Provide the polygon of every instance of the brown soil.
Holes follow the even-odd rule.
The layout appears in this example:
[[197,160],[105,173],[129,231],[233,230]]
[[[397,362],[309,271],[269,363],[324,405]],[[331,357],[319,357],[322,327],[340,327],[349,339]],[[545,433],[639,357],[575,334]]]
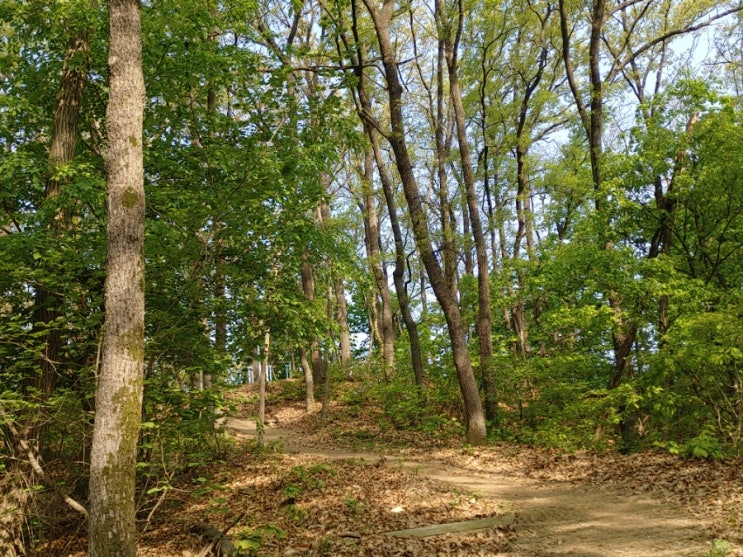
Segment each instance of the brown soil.
[[[454,486],[459,490],[474,493],[497,502],[507,514],[513,514],[516,536],[505,556],[518,557],[566,556],[577,557],[635,557],[644,556],[673,557],[705,555],[710,549],[710,542],[703,523],[678,506],[658,498],[567,482],[533,480],[517,474],[475,472],[451,463],[394,456],[388,451],[381,453],[314,447],[309,446],[290,430],[282,427],[267,427],[264,441],[282,443],[286,451],[312,455],[332,460],[363,460],[377,463],[383,458],[384,465],[402,469],[419,476]],[[257,434],[254,420],[242,418],[230,418],[227,427],[237,437],[254,438]]]
[[[281,391],[277,385],[268,400],[272,424],[265,429],[262,448],[256,443],[255,392],[247,388],[233,394],[239,413],[222,421],[236,444],[223,454],[223,460],[206,463],[174,478],[171,489],[141,498],[138,513],[140,530],[147,529],[138,542],[138,557],[196,557],[206,544],[193,530],[195,524],[208,524],[221,530],[232,524],[229,535],[233,540],[260,537],[260,547],[243,555],[269,556],[394,557],[441,556],[570,557],[743,557],[743,476],[739,462],[685,460],[663,453],[620,454],[584,452],[570,453],[503,443],[473,450],[441,431],[429,434],[394,427],[373,405],[332,403],[324,421],[318,412],[306,413],[296,396]],[[35,549],[34,556],[85,557],[85,525],[72,517],[63,532]],[[476,525],[495,520],[496,526],[464,533],[447,533],[424,538],[394,537],[391,532],[465,521]]]

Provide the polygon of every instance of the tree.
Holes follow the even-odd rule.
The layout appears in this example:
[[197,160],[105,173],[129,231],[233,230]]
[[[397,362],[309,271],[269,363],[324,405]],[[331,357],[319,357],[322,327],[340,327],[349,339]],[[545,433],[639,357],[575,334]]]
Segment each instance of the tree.
[[[5,434],[7,451],[12,455],[0,481],[0,545],[9,556],[26,554],[26,526],[38,491],[29,487],[43,482],[84,515],[85,509],[64,493],[45,469],[48,441],[58,426],[51,418],[68,394],[69,385],[63,386],[61,395],[56,389],[59,376],[72,375],[86,348],[96,341],[75,343],[85,324],[87,309],[73,302],[84,282],[70,232],[81,220],[76,210],[76,196],[67,191],[68,185],[79,192],[83,165],[78,150],[80,117],[86,70],[89,63],[88,38],[95,11],[88,20],[77,15],[79,4],[34,11],[20,5],[3,5],[5,42],[1,86],[6,97],[0,106],[0,143],[3,149],[2,188],[2,259],[7,261],[2,282],[4,331],[0,336],[0,353],[3,394],[0,404],[0,423]],[[44,91],[29,95],[24,89],[48,72],[55,76]],[[40,56],[49,60],[42,68],[34,58]],[[29,172],[28,164],[40,168],[40,173]],[[60,25],[59,17],[66,18],[66,25]]]
[[[477,445],[486,443],[486,427],[482,404],[467,345],[466,325],[462,318],[453,287],[439,264],[432,244],[428,218],[423,208],[418,185],[406,139],[406,127],[403,114],[403,89],[399,75],[399,64],[393,46],[391,34],[391,24],[396,2],[385,0],[380,9],[371,0],[365,0],[364,4],[373,21],[387,85],[388,106],[391,129],[385,134],[395,154],[395,162],[401,179],[418,251],[425,267],[432,287],[446,319],[455,367],[457,374],[465,412],[466,439],[470,444]],[[375,120],[371,125],[380,126]]]
[[493,362],[490,280],[489,265],[485,237],[482,226],[474,173],[472,165],[466,119],[459,79],[459,52],[464,26],[464,7],[463,0],[457,0],[451,21],[447,20],[445,3],[441,0],[436,2],[436,15],[443,45],[449,80],[450,97],[453,109],[456,131],[459,147],[462,179],[464,183],[464,196],[466,200],[466,209],[464,213],[469,215],[475,247],[477,266],[478,296],[478,309],[476,323],[476,328],[479,346],[480,370],[486,395],[485,400],[486,417],[492,422],[496,421],[497,404],[495,379],[492,368]]
[[96,398],[96,409],[90,471],[90,527],[89,556],[136,556],[135,491],[136,458],[143,394],[144,333],[144,227],[145,203],[142,135],[145,94],[142,60],[140,6],[138,0],[110,0],[109,5],[109,100],[106,118],[107,142],[105,156],[108,195],[107,264],[105,309],[106,313],[101,370]]
[[393,320],[392,300],[389,287],[389,279],[384,262],[384,254],[381,249],[380,222],[377,205],[378,201],[373,189],[374,161],[374,153],[370,145],[364,153],[363,161],[359,170],[361,187],[358,204],[363,216],[367,257],[376,286],[376,291],[372,303],[378,306],[376,313],[378,317],[374,325],[380,341],[382,365],[387,375],[394,366],[394,346],[395,334]]
[[[576,60],[573,49],[576,41],[576,13],[571,14],[566,0],[558,0],[562,45],[562,52],[567,81],[588,143],[594,193],[594,205],[600,224],[598,242],[609,251],[615,245],[610,233],[610,193],[606,191],[605,176],[604,143],[606,91],[619,75],[624,75],[641,102],[644,98],[644,86],[649,72],[654,66],[662,70],[666,47],[672,38],[710,26],[714,22],[741,10],[740,2],[700,2],[691,7],[689,3],[655,2],[648,0],[613,3],[602,0],[593,0],[584,20],[588,29],[587,44],[588,58],[586,68],[588,76],[588,92],[582,91],[576,72]],[[607,297],[615,317],[612,335],[614,358],[614,367],[608,381],[609,388],[616,388],[631,370],[630,354],[639,329],[626,310],[627,301],[622,299],[614,289],[608,288]],[[637,70],[643,57],[651,58],[644,72]],[[602,44],[609,53],[608,59],[602,56]],[[656,78],[660,84],[661,73],[657,73]],[[660,68],[654,58],[660,58]]]

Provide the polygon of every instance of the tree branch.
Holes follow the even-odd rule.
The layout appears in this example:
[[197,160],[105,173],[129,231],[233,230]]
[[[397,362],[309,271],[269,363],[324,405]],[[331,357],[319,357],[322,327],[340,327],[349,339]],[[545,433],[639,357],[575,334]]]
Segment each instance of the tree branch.
[[37,455],[24,436],[18,430],[15,426],[12,417],[8,415],[0,404],[0,416],[7,427],[11,435],[13,444],[17,445],[28,461],[37,477],[69,506],[73,509],[87,518],[88,513],[86,508],[60,489],[56,482],[46,474],[41,464],[41,457]]

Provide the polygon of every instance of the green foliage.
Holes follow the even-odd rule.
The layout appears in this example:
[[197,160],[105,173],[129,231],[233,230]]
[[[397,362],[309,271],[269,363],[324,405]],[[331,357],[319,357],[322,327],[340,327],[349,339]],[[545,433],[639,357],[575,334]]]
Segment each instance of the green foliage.
[[424,408],[421,404],[420,396],[409,375],[403,375],[397,372],[388,383],[379,383],[370,390],[369,395],[383,409],[385,418],[397,429],[403,430],[418,427],[422,421]]
[[666,448],[672,454],[687,456],[695,459],[706,460],[722,460],[727,456],[726,452],[718,440],[715,436],[714,432],[708,429],[704,429],[700,434],[681,445],[673,441],[666,443],[657,443],[658,446]]
[[344,500],[346,507],[352,516],[358,516],[362,512],[365,505],[363,501],[360,501],[356,498],[352,496],[347,496]]
[[289,484],[287,485],[292,485],[296,484],[314,489],[323,487],[325,478],[335,473],[330,466],[320,463],[307,467],[303,465],[295,466],[291,471],[288,477],[283,480]]
[[266,524],[252,528],[240,530],[235,534],[233,543],[238,555],[252,556],[257,555],[258,550],[262,547],[266,540],[284,540],[287,536],[287,532],[277,526],[270,524]]
[[734,548],[733,544],[724,540],[714,540],[712,543],[709,551],[706,555],[706,557],[727,557],[731,552]]
[[[160,496],[161,491],[169,489],[172,478],[190,469],[203,468],[216,459],[225,449],[227,442],[222,433],[215,425],[217,419],[232,408],[223,399],[221,390],[213,389],[185,392],[181,388],[165,386],[152,379],[146,383],[143,414],[144,418],[141,428],[138,462],[138,471],[144,490],[148,496]],[[205,494],[210,493],[214,486],[205,483],[201,491]]]
[[[743,407],[739,386],[743,380],[741,370],[743,355],[739,348],[743,339],[743,329],[738,318],[741,306],[736,296],[731,296],[726,305],[711,311],[702,308],[696,313],[689,313],[678,317],[666,335],[664,349],[654,361],[655,369],[660,373],[666,386],[657,398],[658,419],[661,424],[665,422],[678,439],[695,439],[701,427],[704,432],[703,439],[714,437],[719,444],[731,443],[734,450],[740,450],[742,426],[740,412]],[[698,303],[703,306],[705,300],[699,296]],[[709,456],[716,458],[712,449]]]
[[307,518],[308,514],[307,510],[300,505],[300,500],[307,491],[322,489],[326,484],[327,478],[335,473],[332,468],[324,464],[317,464],[308,467],[303,465],[293,467],[289,473],[281,479],[284,511],[291,520],[298,522],[302,522]]

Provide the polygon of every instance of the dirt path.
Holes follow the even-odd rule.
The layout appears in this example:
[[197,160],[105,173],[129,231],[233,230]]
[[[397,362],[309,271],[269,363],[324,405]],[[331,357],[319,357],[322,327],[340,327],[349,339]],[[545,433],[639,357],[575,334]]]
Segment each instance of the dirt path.
[[[709,553],[709,544],[702,525],[681,509],[667,502],[648,497],[595,489],[566,482],[542,482],[514,475],[474,473],[465,469],[437,463],[397,459],[387,455],[385,465],[400,467],[422,476],[494,499],[501,504],[506,512],[513,515],[518,535],[507,557],[536,557],[559,556],[584,557],[699,557]],[[287,430],[268,427],[264,434],[265,441],[280,441],[286,451],[315,455],[330,459],[352,459],[378,462],[380,454],[305,447]],[[226,426],[236,437],[254,438],[257,434],[254,420],[230,418]]]

